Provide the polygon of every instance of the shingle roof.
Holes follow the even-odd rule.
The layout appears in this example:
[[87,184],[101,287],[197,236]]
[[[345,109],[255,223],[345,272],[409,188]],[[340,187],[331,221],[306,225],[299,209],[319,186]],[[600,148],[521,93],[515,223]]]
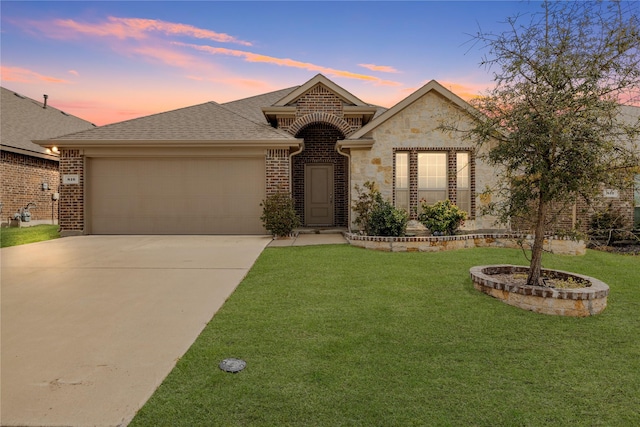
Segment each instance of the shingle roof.
[[270,106],[298,88],[299,86],[289,88],[280,90],[247,98],[229,102],[222,104],[224,106],[243,116],[259,123],[267,125],[268,121],[260,108]]
[[242,116],[231,109],[214,102],[207,102],[201,104],[130,120],[103,126],[98,128],[68,135],[57,139],[67,141],[81,140],[86,141],[100,141],[104,140],[115,141],[157,140],[172,141],[233,141],[294,139],[290,134],[273,128],[266,124],[259,123]]
[[1,86],[0,110],[0,141],[3,150],[24,152],[40,157],[44,155],[48,158],[53,156],[48,155],[45,148],[35,144],[31,141],[56,137],[78,131],[95,128],[94,124],[47,105],[47,108],[43,108],[43,104],[27,97],[18,94]]

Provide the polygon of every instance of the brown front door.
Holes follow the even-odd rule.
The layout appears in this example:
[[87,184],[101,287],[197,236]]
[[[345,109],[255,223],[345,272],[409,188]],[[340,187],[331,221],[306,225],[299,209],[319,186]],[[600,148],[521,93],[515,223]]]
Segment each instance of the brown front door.
[[332,164],[307,164],[305,167],[305,226],[334,226],[334,168]]

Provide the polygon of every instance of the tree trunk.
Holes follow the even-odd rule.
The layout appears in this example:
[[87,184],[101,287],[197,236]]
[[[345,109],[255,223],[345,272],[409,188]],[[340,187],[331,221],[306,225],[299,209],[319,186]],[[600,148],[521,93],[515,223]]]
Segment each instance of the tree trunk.
[[548,207],[546,202],[539,198],[534,235],[534,243],[532,249],[532,255],[529,272],[527,280],[527,284],[536,286],[543,285],[541,278],[542,261],[542,257],[544,241],[546,216]]

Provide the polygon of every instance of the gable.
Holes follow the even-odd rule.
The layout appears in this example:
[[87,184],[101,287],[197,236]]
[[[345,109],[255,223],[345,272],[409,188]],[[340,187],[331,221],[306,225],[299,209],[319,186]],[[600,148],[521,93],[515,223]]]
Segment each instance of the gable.
[[370,106],[346,90],[325,77],[321,74],[319,74],[272,105],[275,107],[282,107],[294,105],[301,98],[306,96],[313,91],[322,91],[339,99],[346,105],[357,106]]
[[369,136],[373,130],[395,117],[407,108],[413,108],[424,103],[426,97],[438,96],[442,102],[437,109],[431,108],[432,110],[431,114],[435,114],[438,109],[438,114],[442,114],[442,110],[445,106],[453,111],[462,112],[470,118],[475,117],[479,114],[473,107],[461,98],[445,88],[436,81],[432,80],[388,110],[378,116],[373,120],[353,134],[349,136],[349,139],[358,139]]
[[308,122],[313,117],[325,117],[319,121],[330,122],[339,121],[343,126],[338,126],[346,135],[351,133],[370,121],[379,111],[379,107],[367,104],[344,89],[322,75],[318,74],[306,83],[298,87],[273,104],[262,108],[263,113],[269,123],[274,127],[293,132],[301,125]]

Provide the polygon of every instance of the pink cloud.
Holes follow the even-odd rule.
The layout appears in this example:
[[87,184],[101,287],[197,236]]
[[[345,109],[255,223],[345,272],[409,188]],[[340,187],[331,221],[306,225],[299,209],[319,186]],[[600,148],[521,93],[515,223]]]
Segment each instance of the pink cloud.
[[52,37],[64,39],[77,37],[81,35],[105,38],[112,37],[123,40],[128,39],[142,40],[148,38],[149,34],[154,32],[172,36],[186,36],[226,43],[232,43],[250,46],[250,42],[244,41],[230,35],[179,23],[174,23],[158,20],[130,18],[108,17],[106,21],[89,23],[76,21],[72,19],[55,19],[52,26],[38,25],[34,27]]
[[461,98],[467,101],[480,97],[491,85],[488,83],[457,83],[445,81],[439,81],[440,84],[454,93]]
[[69,70],[68,73],[73,75],[77,77],[78,75],[79,77],[79,72],[75,70]]
[[402,83],[381,79],[377,77],[340,70],[314,64],[295,60],[288,58],[280,58],[232,49],[174,42],[173,45],[188,47],[215,55],[225,55],[243,58],[246,62],[265,63],[313,71],[333,76],[369,81],[381,86],[400,86]]
[[130,47],[122,50],[123,51],[127,51],[132,54],[138,55],[160,61],[169,65],[176,66],[182,68],[195,68],[208,65],[203,63],[197,64],[201,61],[194,57],[180,52],[174,49],[167,48],[160,46],[145,45],[145,46]]
[[32,70],[20,67],[0,66],[0,72],[3,81],[17,82],[22,83],[39,83],[44,82],[49,83],[64,84],[71,83],[67,80],[58,78],[41,74]]
[[360,66],[368,69],[372,71],[375,71],[389,73],[399,73],[399,71],[393,67],[391,66],[386,66],[371,64],[357,64]]

